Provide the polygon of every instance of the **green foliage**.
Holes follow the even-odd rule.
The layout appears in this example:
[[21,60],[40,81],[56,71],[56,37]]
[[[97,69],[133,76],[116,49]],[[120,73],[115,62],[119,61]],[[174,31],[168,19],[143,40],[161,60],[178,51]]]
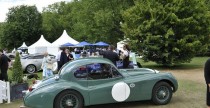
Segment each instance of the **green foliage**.
[[122,29],[126,36],[130,38],[132,47],[142,54],[145,61],[153,61],[160,64],[167,65],[173,65],[179,63],[190,62],[193,57],[198,53],[207,51],[208,47],[209,40],[210,24],[210,15],[208,9],[204,3],[204,0],[140,0],[139,2],[135,2],[136,4],[135,6],[125,11],[123,15],[124,22],[122,25]]
[[[1,22],[3,23],[0,23],[0,40],[2,36],[3,38],[3,34],[5,23]],[[2,48],[2,44],[0,42],[0,48]]]
[[41,15],[38,11],[36,7],[37,6],[30,6],[20,5],[22,6],[18,6],[10,8],[8,13],[7,14],[7,18],[4,29],[3,35],[1,38],[0,43],[2,43],[3,47],[5,47],[9,49],[13,49],[15,46],[16,48],[19,47],[24,42],[26,42],[27,45],[30,45],[35,42],[40,38],[41,34],[42,24],[42,20]]
[[[85,30],[81,36],[83,35],[87,36],[87,40],[91,42],[104,41],[113,44],[117,44],[115,43],[124,38],[124,34],[121,30],[120,26],[120,22],[122,22],[122,12],[127,9],[133,5],[131,2],[133,0],[114,0],[106,2],[108,1],[106,0],[83,0],[81,3],[82,7],[83,5],[83,10],[81,10],[81,13],[83,14],[78,14],[76,19],[74,19],[75,21],[79,23],[76,24],[77,26],[83,24],[83,30]],[[76,10],[72,12],[77,14]],[[78,29],[77,31],[79,31],[79,26]]]
[[[67,10],[63,8],[66,7],[66,3],[64,2],[59,2],[48,6],[49,7],[44,8],[43,12],[42,13],[42,19],[43,21],[42,26],[43,34],[48,41],[52,42],[56,40],[56,39],[60,37],[64,29],[65,29],[63,23],[61,23],[66,21],[62,19],[62,18],[69,13],[63,11],[67,11]],[[67,21],[66,23],[68,24]]]
[[12,81],[18,83],[22,83],[23,73],[22,66],[20,60],[20,56],[18,52],[16,52],[16,55],[15,60],[13,65],[12,74]]
[[107,2],[107,0],[76,0],[69,3],[62,2],[53,4],[44,9],[42,16],[43,18],[43,30],[47,39],[50,39],[51,42],[56,39],[60,36],[64,28],[65,29],[67,30],[69,35],[79,41],[87,41],[91,42],[104,41],[112,44],[118,42],[118,40],[123,39],[124,34],[123,33],[120,29],[120,22],[122,22],[122,17],[121,13],[126,9],[127,9],[131,6],[134,5],[132,0],[114,0]]

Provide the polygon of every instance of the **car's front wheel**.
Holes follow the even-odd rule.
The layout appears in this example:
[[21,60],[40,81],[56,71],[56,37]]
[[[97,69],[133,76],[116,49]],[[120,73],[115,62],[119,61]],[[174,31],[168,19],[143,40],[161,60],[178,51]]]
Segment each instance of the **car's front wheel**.
[[83,99],[81,95],[75,91],[68,90],[66,91],[61,92],[61,93],[56,97],[54,105],[54,108],[82,108],[83,106]]
[[170,102],[173,92],[172,94],[172,88],[168,83],[164,82],[160,82],[156,84],[153,89],[152,94],[152,101],[156,104],[160,105],[164,105]]
[[27,66],[26,69],[27,74],[28,73],[32,73],[36,72],[36,66],[31,64]]

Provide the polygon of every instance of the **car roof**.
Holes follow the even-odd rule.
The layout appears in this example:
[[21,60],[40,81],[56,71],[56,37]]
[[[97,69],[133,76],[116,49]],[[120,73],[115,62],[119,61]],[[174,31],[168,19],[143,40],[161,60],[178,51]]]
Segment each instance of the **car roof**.
[[[76,66],[74,65],[80,66],[89,64],[94,63],[103,63],[110,64],[114,65],[110,60],[105,58],[99,57],[87,57],[83,58],[80,58],[72,61],[64,65],[71,66]],[[58,74],[62,75],[66,75],[64,74],[68,73],[68,71],[64,71],[64,72]],[[66,68],[66,66],[63,67]]]
[[75,60],[70,63],[73,64],[83,64],[86,63],[84,64],[95,63],[106,63],[113,64],[110,60],[105,58],[99,57],[86,57],[84,58],[80,58]]

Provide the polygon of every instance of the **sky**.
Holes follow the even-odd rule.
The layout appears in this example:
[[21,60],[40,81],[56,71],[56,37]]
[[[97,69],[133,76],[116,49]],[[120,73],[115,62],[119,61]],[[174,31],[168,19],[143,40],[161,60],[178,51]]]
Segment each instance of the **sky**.
[[36,5],[37,8],[39,12],[42,12],[43,7],[46,7],[51,4],[62,1],[66,1],[68,2],[72,0],[0,0],[0,22],[4,22],[6,18],[6,16],[7,12],[8,14],[9,8],[20,5],[30,5],[28,6]]

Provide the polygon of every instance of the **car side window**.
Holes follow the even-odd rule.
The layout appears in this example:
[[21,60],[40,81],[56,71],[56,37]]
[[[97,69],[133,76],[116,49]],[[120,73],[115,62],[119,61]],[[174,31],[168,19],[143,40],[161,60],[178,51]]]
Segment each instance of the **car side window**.
[[113,67],[111,69],[113,77],[121,77],[122,76],[115,67],[111,66]]
[[36,55],[38,56],[34,56],[33,59],[43,59],[44,57],[44,55]]
[[74,70],[74,76],[77,78],[82,79],[86,79],[87,77],[87,70],[86,66],[81,66],[77,68]]
[[95,64],[91,64],[87,65],[88,77],[89,80],[103,79],[112,78],[111,68],[110,64],[100,63],[93,63]]

